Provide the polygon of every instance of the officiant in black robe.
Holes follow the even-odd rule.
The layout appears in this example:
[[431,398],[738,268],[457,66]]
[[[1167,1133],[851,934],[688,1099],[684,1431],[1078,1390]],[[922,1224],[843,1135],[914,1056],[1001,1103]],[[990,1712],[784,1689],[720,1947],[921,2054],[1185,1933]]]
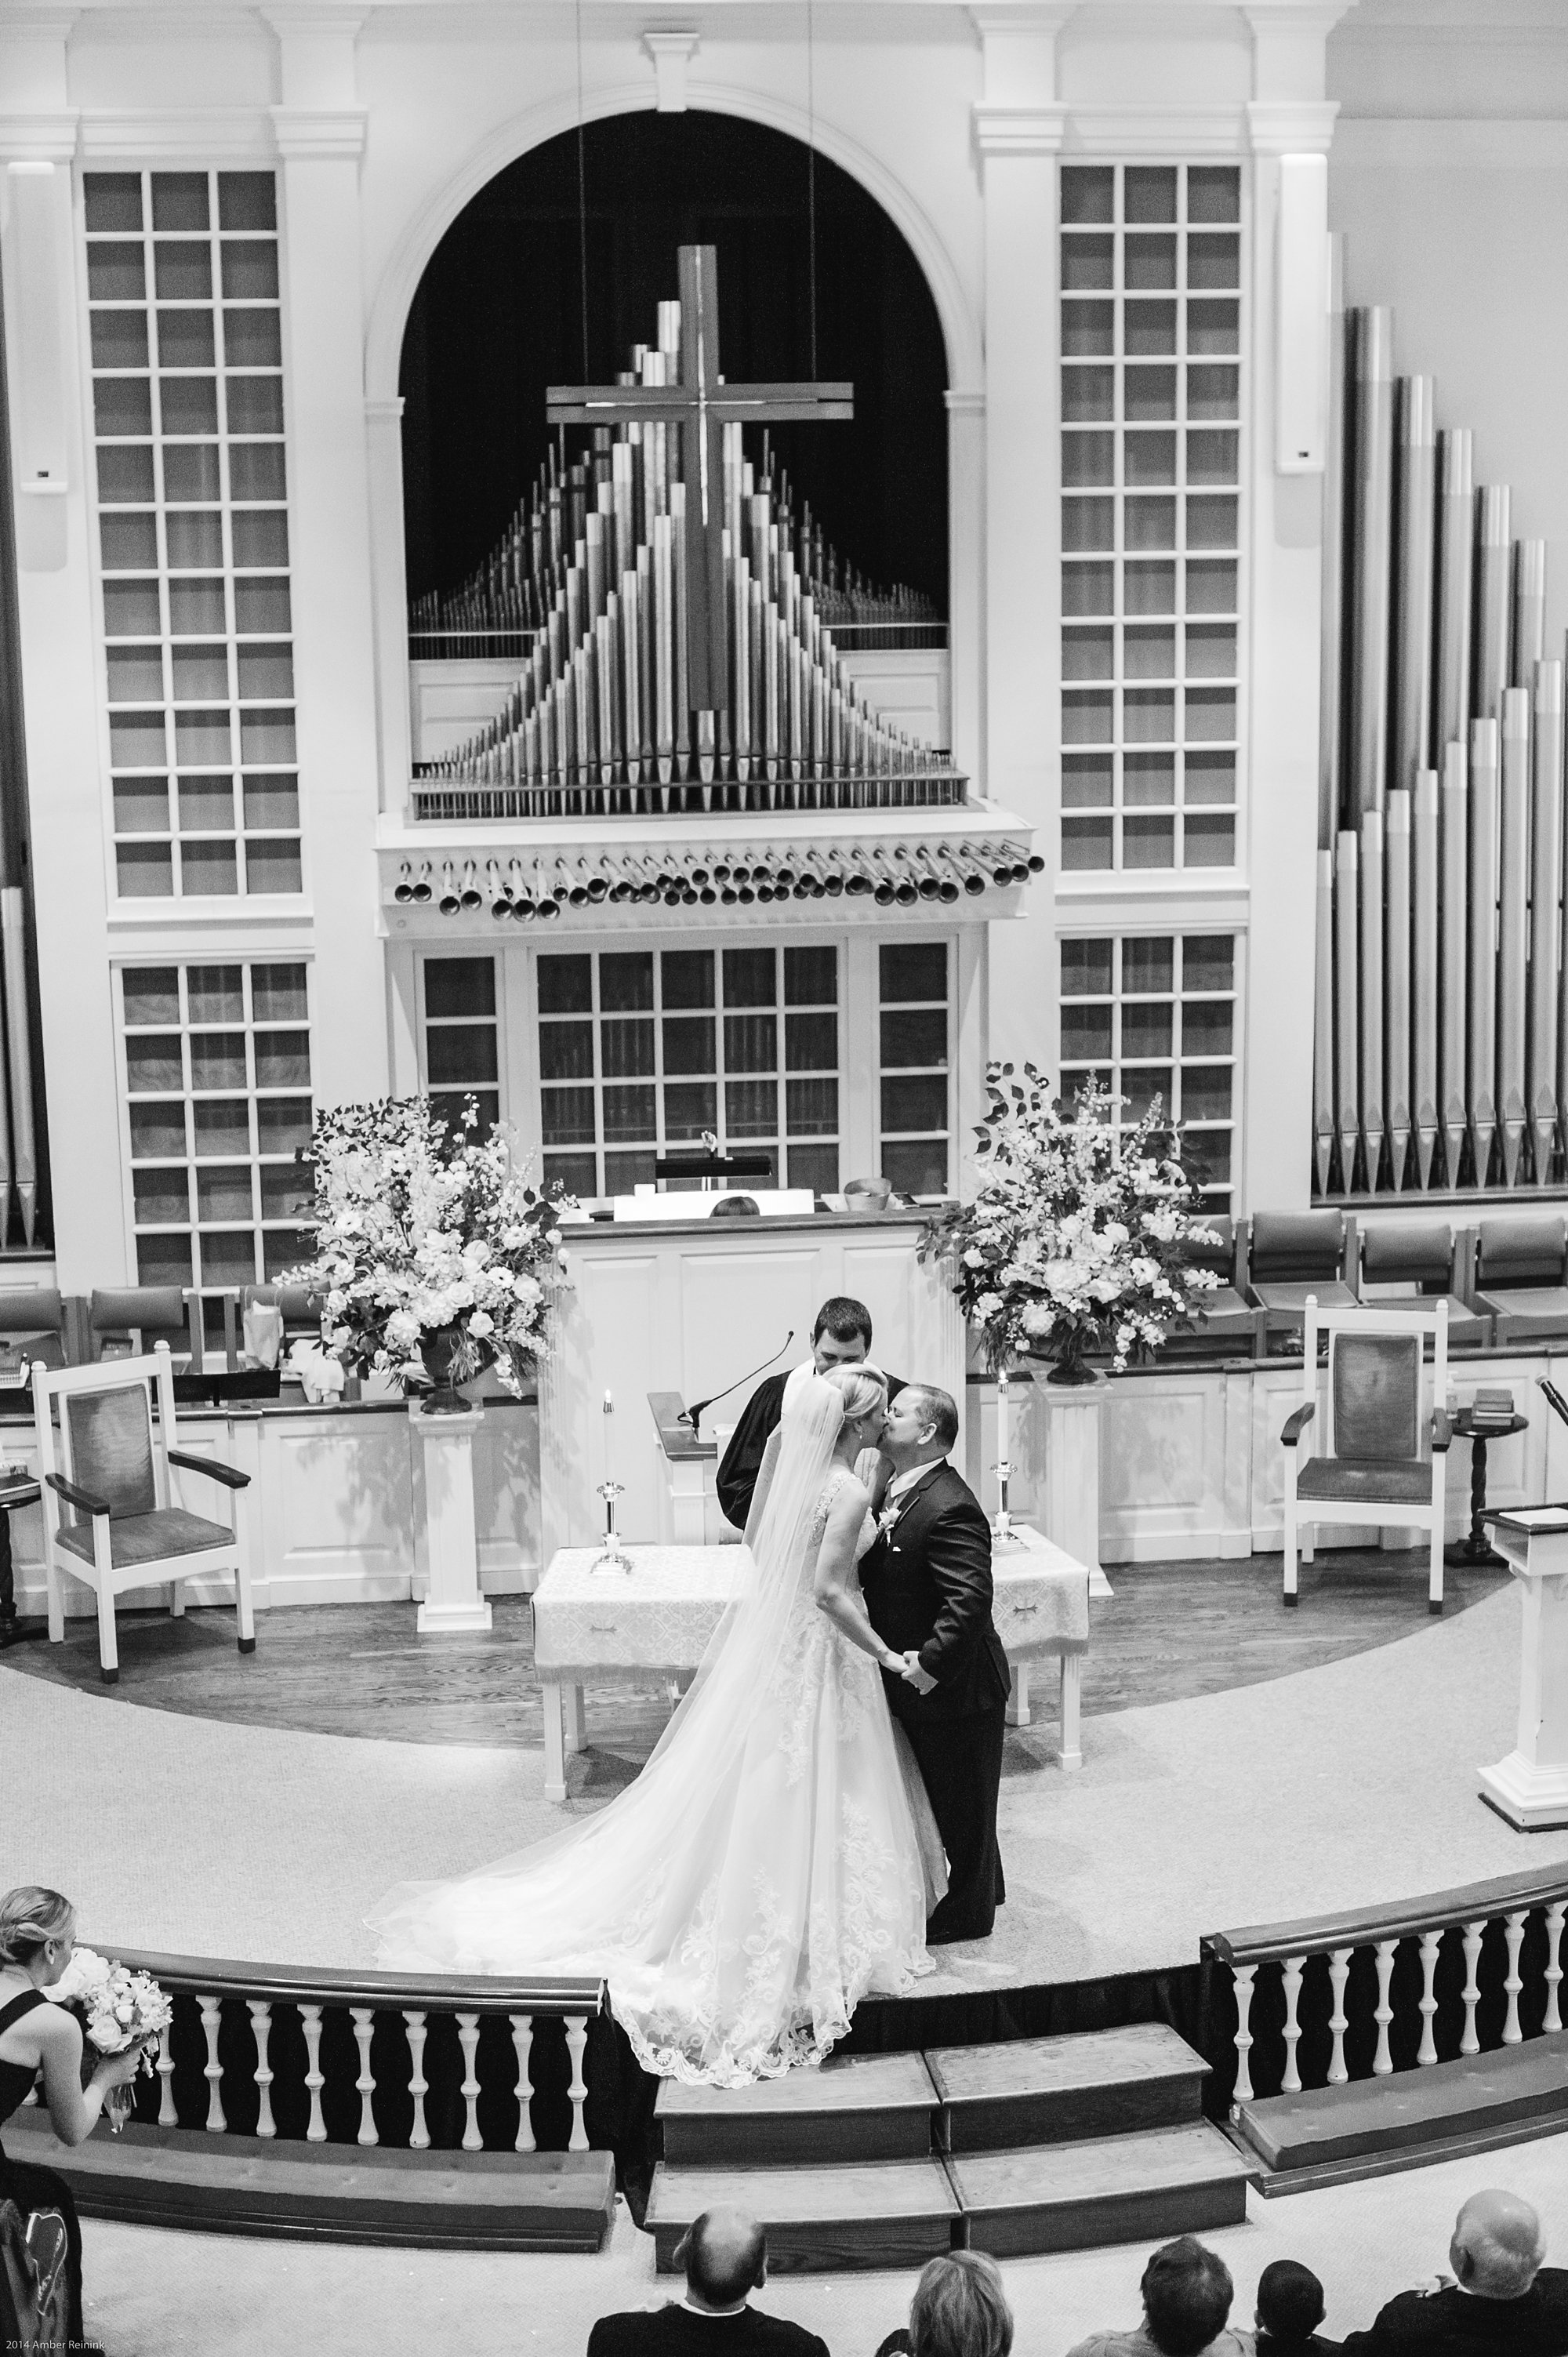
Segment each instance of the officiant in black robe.
[[[726,1520],[738,1530],[745,1530],[767,1442],[782,1419],[786,1391],[793,1379],[806,1371],[803,1366],[768,1377],[752,1394],[734,1431],[716,1476],[716,1495]],[[822,1375],[834,1366],[865,1362],[871,1355],[872,1319],[865,1304],[848,1297],[833,1297],[822,1304],[813,1327],[811,1369]],[[905,1388],[900,1379],[888,1376],[889,1399]]]

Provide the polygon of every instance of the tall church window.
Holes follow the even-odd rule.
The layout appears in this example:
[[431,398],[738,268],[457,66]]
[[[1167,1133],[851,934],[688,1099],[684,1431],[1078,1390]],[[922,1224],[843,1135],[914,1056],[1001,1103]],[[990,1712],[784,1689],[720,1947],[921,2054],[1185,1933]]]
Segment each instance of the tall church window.
[[1232,165],[1079,165],[1061,167],[1062,862],[1063,870],[1195,870],[1235,863],[1238,763],[1241,236],[1240,169]]
[[949,943],[940,942],[881,943],[878,952],[881,1172],[897,1189],[917,1195],[945,1195],[950,1186],[950,1093]]
[[774,1184],[832,1190],[839,1183],[841,1074],[840,952],[836,945],[762,945],[538,953],[537,963],[538,1056],[543,1173],[579,1196],[623,1193],[654,1178],[655,1157],[669,1149],[697,1148],[705,1131],[717,1136],[721,1149],[766,1150],[772,1156]]
[[306,966],[299,962],[127,965],[119,975],[124,1089],[137,1282],[193,1286],[210,1292],[273,1279],[309,1255],[310,1243],[299,1225],[312,1200],[310,1175],[295,1156],[312,1137],[312,1094]]
[[482,1138],[500,1118],[499,1014],[494,955],[461,958],[426,957],[421,964],[423,1081],[435,1112],[450,1125],[454,1135],[462,1132],[467,1099],[474,1098],[478,1114],[478,1135]]
[[295,716],[275,184],[272,172],[88,172],[84,197],[99,538],[117,887],[124,898],[297,894],[302,887]]
[[1238,1119],[1237,941],[1228,933],[1067,938],[1060,942],[1061,1100],[1069,1107],[1081,1086],[1093,1077],[1127,1102],[1112,1114],[1117,1128],[1139,1120],[1157,1094],[1165,1115],[1181,1128],[1185,1163],[1216,1212],[1230,1211],[1233,1181],[1232,1143]]

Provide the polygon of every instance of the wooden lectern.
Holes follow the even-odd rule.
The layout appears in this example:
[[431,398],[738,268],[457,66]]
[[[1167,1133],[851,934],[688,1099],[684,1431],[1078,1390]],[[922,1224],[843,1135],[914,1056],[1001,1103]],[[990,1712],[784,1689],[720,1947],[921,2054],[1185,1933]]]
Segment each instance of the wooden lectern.
[[1523,1620],[1518,1731],[1515,1749],[1495,1766],[1480,1770],[1483,1798],[1519,1830],[1533,1831],[1568,1827],[1568,1504],[1487,1513],[1496,1546],[1523,1587]]
[[700,1437],[683,1419],[684,1405],[680,1393],[650,1391],[648,1396],[664,1463],[670,1516],[669,1543],[677,1545],[701,1545],[706,1543],[705,1469],[714,1464],[718,1455],[716,1440]]

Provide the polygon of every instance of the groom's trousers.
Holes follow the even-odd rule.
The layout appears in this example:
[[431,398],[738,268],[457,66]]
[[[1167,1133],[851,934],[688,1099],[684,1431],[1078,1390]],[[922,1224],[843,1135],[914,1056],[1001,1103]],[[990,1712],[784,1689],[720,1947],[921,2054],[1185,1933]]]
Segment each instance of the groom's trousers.
[[949,1888],[927,1922],[928,1944],[988,1937],[993,1929],[995,1911],[1006,1896],[996,1828],[996,1817],[1005,1727],[1004,1705],[999,1703],[996,1710],[969,1717],[922,1722],[916,1717],[902,1720],[925,1784],[949,1863]]

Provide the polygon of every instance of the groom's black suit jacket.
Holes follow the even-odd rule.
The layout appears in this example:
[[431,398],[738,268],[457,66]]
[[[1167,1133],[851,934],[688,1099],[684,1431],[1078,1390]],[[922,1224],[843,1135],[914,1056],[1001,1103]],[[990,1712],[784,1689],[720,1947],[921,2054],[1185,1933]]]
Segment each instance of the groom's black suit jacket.
[[945,1463],[916,1490],[890,1532],[880,1536],[857,1566],[868,1616],[877,1633],[894,1652],[918,1651],[922,1668],[939,1683],[924,1696],[901,1678],[884,1677],[891,1710],[910,1727],[998,1712],[1009,1696],[1011,1678],[1004,1651],[992,1621],[992,1534],[986,1517],[964,1480]]

